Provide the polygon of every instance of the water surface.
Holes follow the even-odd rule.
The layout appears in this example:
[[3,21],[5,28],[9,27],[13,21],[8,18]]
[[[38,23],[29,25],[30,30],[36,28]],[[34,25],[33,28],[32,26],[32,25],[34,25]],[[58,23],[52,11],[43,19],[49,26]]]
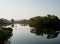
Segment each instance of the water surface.
[[54,38],[49,39],[45,38],[48,36],[44,34],[45,35],[38,35],[37,37],[37,35],[30,32],[30,27],[28,26],[22,26],[19,24],[15,24],[13,28],[13,36],[11,38],[11,44],[59,44],[60,42],[60,34],[58,34],[58,36]]

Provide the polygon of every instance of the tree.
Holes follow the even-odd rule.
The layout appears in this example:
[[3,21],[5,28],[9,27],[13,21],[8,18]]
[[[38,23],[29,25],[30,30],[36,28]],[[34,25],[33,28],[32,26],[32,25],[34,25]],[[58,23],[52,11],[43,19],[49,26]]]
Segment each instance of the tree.
[[60,20],[57,16],[48,14],[48,15],[43,17],[41,16],[34,17],[29,19],[29,26],[37,28],[42,28],[40,27],[47,28],[54,28],[54,27],[58,28],[60,24]]
[[14,23],[14,19],[11,19],[11,22]]

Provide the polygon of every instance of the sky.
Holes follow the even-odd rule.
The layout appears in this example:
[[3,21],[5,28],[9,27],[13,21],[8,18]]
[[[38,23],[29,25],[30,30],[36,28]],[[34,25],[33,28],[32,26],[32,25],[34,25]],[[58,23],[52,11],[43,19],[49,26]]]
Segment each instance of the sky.
[[60,17],[60,0],[0,0],[0,18],[11,19],[17,19],[15,20],[20,19],[28,19],[32,17],[39,16],[46,16],[48,14],[56,15],[56,16]]

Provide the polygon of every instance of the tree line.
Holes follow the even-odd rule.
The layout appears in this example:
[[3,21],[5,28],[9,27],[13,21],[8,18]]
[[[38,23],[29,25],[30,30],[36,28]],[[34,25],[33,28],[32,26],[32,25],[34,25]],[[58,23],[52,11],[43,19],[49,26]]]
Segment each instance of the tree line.
[[9,20],[2,18],[0,18],[0,26],[7,25],[13,24],[14,23],[14,19]]
[[59,28],[60,28],[60,20],[57,16],[48,14],[47,16],[37,16],[29,19],[29,25],[30,27],[39,28],[43,28],[41,27],[46,28],[50,28],[48,29],[52,28],[56,28],[54,27]]

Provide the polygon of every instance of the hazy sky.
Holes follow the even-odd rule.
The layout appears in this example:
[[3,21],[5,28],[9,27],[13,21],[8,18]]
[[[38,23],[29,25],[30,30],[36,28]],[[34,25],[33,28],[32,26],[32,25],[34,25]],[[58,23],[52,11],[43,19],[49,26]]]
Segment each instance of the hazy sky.
[[10,19],[14,18],[15,19],[25,19],[30,18],[36,16],[41,16],[49,14],[53,14],[58,16],[59,18],[60,16],[60,0],[0,0],[0,18],[5,18]]

